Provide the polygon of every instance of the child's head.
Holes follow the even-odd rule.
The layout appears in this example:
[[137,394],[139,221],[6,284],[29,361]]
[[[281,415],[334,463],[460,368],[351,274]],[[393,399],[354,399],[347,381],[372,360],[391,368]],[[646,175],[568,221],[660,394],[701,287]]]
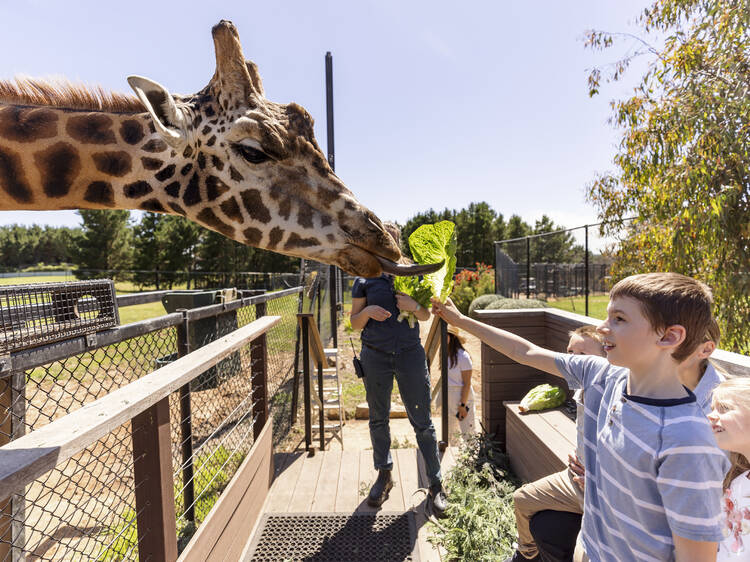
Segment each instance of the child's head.
[[[686,359],[697,348],[711,328],[712,316],[712,295],[710,289],[704,284],[692,278],[676,273],[650,273],[630,276],[617,283],[610,292],[610,304],[608,308],[608,319],[600,328],[605,340],[609,339],[606,330],[616,331],[619,322],[625,322],[621,325],[632,331],[624,337],[629,337],[638,332],[642,336],[650,336],[649,331],[657,335],[661,346],[672,348],[671,357],[679,363]],[[605,347],[610,355],[610,342],[605,341]],[[620,312],[620,320],[614,312]]]
[[715,319],[712,319],[708,329],[701,343],[697,345],[695,350],[678,366],[678,373],[683,384],[693,389],[704,373],[708,365],[708,359],[718,346],[720,339],[720,329],[718,324]]
[[750,413],[750,377],[740,376],[725,380],[715,387],[712,397],[712,410],[708,416],[717,442],[720,448],[730,452],[730,458],[732,466],[724,482],[725,487],[737,476],[750,468]]
[[448,350],[449,366],[452,367],[457,363],[458,350],[465,350],[464,346],[465,338],[457,327],[449,324],[447,329],[448,337],[447,341],[448,345]]
[[569,340],[567,348],[567,353],[571,354],[586,355],[591,355],[606,356],[602,343],[601,338],[597,331],[595,326],[586,325],[569,332]]

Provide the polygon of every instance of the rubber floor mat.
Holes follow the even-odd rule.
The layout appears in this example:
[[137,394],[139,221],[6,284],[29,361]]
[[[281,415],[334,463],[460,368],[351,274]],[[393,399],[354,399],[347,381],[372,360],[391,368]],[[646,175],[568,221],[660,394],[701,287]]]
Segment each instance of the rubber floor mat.
[[418,550],[416,543],[417,536],[413,513],[372,513],[354,514],[332,513],[271,513],[263,515],[251,545],[249,562],[285,562],[289,561],[322,562],[350,562],[359,561],[386,562],[419,561]]

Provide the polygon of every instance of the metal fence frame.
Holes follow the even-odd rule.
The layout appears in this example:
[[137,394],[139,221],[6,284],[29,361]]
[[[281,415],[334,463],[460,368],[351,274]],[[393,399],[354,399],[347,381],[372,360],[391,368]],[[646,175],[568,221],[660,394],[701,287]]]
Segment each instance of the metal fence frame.
[[[119,376],[120,362],[108,387],[98,395],[123,386],[155,369],[154,357],[169,352],[182,357],[191,351],[188,334],[190,323],[208,319],[216,320],[216,336],[222,336],[267,314],[283,316],[282,322],[244,351],[239,351],[220,362],[215,369],[224,376],[216,385],[213,397],[223,396],[226,403],[223,408],[199,398],[206,387],[194,387],[202,375],[170,396],[172,451],[178,521],[185,533],[183,542],[187,541],[201,518],[195,511],[197,473],[208,465],[207,473],[215,480],[217,473],[228,479],[241,462],[234,452],[217,456],[218,445],[198,456],[199,447],[211,440],[196,441],[194,420],[200,420],[202,434],[229,433],[239,427],[245,427],[244,447],[250,447],[260,423],[269,417],[285,419],[274,431],[288,431],[289,409],[288,391],[280,392],[281,387],[291,382],[298,346],[294,340],[299,299],[304,288],[296,287],[290,289],[175,313],[31,349],[14,352],[4,358],[0,372],[0,406],[7,406],[7,413],[0,421],[0,445],[16,439],[98,398],[84,386],[103,386],[112,369],[106,370],[104,376],[92,379],[85,374],[71,384],[75,390],[66,387],[78,371],[88,372],[95,357],[103,357],[101,365],[120,356],[131,378]],[[93,497],[84,505],[94,505],[95,514],[87,513],[83,520],[97,517],[97,526],[112,531],[111,545],[131,533],[139,514],[118,512],[116,500],[106,494],[118,478],[132,479],[132,466],[126,466],[124,476],[106,472],[106,467],[92,469],[85,459],[95,459],[96,449],[110,456],[125,456],[132,451],[127,432],[122,426],[108,436],[110,448],[101,441],[43,477],[40,484],[26,486],[24,494],[14,494],[7,503],[0,501],[0,559],[17,560],[42,541],[56,541],[51,559],[41,551],[36,556],[42,560],[59,559],[64,548],[57,535],[60,531],[56,510],[63,503],[72,505],[76,502],[67,496],[68,488],[76,498],[98,488],[104,499]],[[117,297],[118,305],[125,306],[158,301],[165,291]],[[98,530],[86,530],[96,543],[83,547],[87,552],[65,551],[62,556],[90,556],[93,550],[103,548],[97,534]],[[56,397],[38,397],[37,392],[55,392]],[[137,546],[129,549],[125,558],[137,556]],[[128,354],[142,353],[135,361],[123,359]],[[262,387],[267,400],[256,395],[256,389]],[[61,373],[69,377],[57,385]],[[229,417],[232,425],[228,430],[224,424]],[[27,497],[33,488],[36,494],[31,500]],[[47,519],[43,529],[34,527]],[[29,397],[40,403],[32,407]]]

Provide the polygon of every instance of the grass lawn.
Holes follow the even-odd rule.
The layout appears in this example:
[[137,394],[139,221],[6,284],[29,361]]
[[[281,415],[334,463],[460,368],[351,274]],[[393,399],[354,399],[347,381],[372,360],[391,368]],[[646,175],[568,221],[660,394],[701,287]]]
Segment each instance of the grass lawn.
[[123,325],[132,323],[147,319],[158,317],[167,314],[161,302],[149,303],[119,308],[120,324]]
[[[561,298],[554,301],[550,300],[546,301],[549,306],[563,310],[570,311],[579,314],[585,314],[585,297],[572,297],[570,298]],[[589,296],[589,316],[595,318],[603,320],[606,319],[606,308],[609,301],[608,295]]]

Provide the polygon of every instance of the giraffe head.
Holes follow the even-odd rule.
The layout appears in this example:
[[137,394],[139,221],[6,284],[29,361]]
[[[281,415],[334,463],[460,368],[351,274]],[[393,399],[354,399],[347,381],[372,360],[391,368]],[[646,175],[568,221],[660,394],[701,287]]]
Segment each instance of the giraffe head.
[[237,30],[231,22],[223,21],[212,28],[216,57],[216,72],[203,91],[191,96],[171,95],[163,85],[142,77],[130,76],[128,81],[147,110],[161,139],[186,161],[176,172],[185,179],[166,186],[168,211],[178,213],[245,244],[337,265],[347,272],[368,277],[377,276],[384,270],[401,274],[413,274],[421,272],[394,265],[400,258],[400,251],[377,217],[358,202],[332,170],[314,138],[312,117],[296,103],[278,104],[266,99],[256,65],[244,59]]

